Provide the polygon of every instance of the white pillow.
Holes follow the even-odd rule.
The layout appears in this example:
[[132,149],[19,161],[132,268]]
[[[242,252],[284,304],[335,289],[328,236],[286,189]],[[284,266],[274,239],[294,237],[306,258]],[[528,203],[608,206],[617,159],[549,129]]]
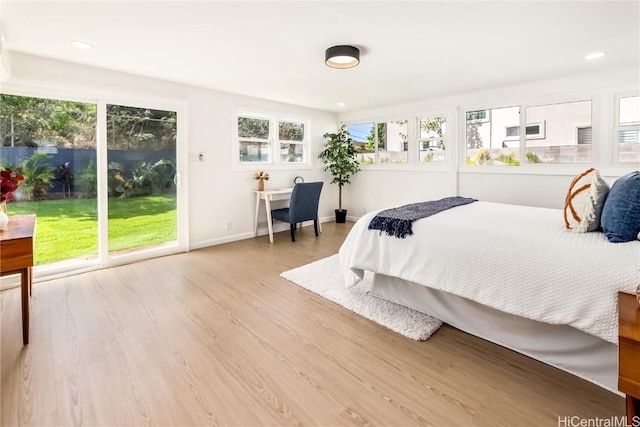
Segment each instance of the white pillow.
[[600,227],[600,219],[603,206],[609,190],[609,186],[600,175],[598,171],[594,168],[590,168],[577,176],[572,180],[565,199],[564,212],[564,219],[566,228],[576,232],[589,232],[598,230]]

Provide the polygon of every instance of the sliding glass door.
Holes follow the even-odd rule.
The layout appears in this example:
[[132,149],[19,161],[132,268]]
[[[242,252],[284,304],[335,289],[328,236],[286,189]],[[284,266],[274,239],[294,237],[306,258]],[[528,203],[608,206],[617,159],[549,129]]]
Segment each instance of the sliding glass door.
[[135,249],[177,242],[177,164],[176,160],[177,140],[177,127],[176,112],[108,104],[106,106],[107,118],[106,122],[108,199],[108,250],[112,255]]
[[178,179],[182,156],[180,113],[179,108],[146,108],[143,103],[110,103],[99,100],[81,101],[0,93],[0,169],[15,171],[26,178],[7,204],[8,215],[35,214],[37,218],[35,245],[36,276],[43,276],[81,268],[127,262],[129,258],[139,259],[187,250],[187,225],[181,212],[186,208],[185,191]]
[[98,256],[98,235],[96,153],[96,104],[37,97],[0,94],[0,133],[2,137],[2,146],[0,150],[0,169],[14,171],[24,176],[24,180],[7,202],[8,215],[36,214],[37,219],[34,258],[35,265],[59,263],[71,260],[87,260],[95,262]]

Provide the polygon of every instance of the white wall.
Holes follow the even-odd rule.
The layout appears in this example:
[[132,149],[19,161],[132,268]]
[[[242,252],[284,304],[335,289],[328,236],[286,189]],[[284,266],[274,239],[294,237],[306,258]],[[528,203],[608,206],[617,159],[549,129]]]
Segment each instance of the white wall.
[[[190,247],[199,247],[253,236],[254,196],[252,190],[257,186],[250,173],[233,171],[231,165],[232,111],[234,107],[249,108],[307,116],[311,119],[313,168],[304,170],[270,170],[272,178],[266,185],[273,188],[290,186],[295,175],[302,175],[306,181],[321,180],[328,182],[329,178],[316,158],[323,145],[323,133],[336,130],[337,121],[372,120],[391,116],[395,119],[405,113],[443,112],[449,113],[447,154],[452,161],[448,164],[423,167],[404,165],[364,167],[362,172],[352,178],[352,184],[344,189],[344,204],[351,218],[356,218],[368,211],[423,200],[458,194],[491,201],[557,208],[562,208],[566,189],[573,175],[591,165],[565,166],[558,168],[545,169],[545,174],[521,168],[471,169],[459,165],[464,134],[458,127],[458,108],[491,108],[560,95],[588,92],[596,92],[600,102],[594,108],[594,127],[601,124],[599,133],[594,133],[595,164],[610,182],[627,171],[611,167],[611,154],[600,145],[612,139],[613,94],[618,90],[638,89],[640,77],[637,68],[609,70],[553,80],[462,94],[449,97],[346,113],[340,115],[264,100],[42,58],[13,53],[11,57],[12,75],[7,83],[11,86],[41,86],[43,91],[59,91],[97,97],[104,94],[143,98],[164,99],[184,103],[187,111],[188,151],[193,154],[204,153],[204,161],[199,163],[195,157],[189,160],[189,200]],[[332,219],[337,203],[337,186],[326,184],[321,198],[320,217]],[[225,229],[228,222],[232,224],[232,230]]]
[[[619,91],[638,90],[640,86],[640,72],[637,67],[620,69],[612,69],[572,76],[564,78],[462,94],[445,98],[427,99],[412,103],[344,113],[339,115],[340,122],[382,120],[386,117],[398,118],[403,114],[432,111],[456,111],[452,120],[448,119],[447,128],[451,136],[447,146],[447,154],[452,163],[431,172],[428,168],[407,167],[403,170],[397,168],[393,170],[376,165],[355,176],[351,188],[347,189],[347,202],[355,208],[351,215],[358,216],[368,210],[456,194],[496,202],[555,208],[562,208],[566,191],[573,176],[591,166],[597,167],[610,183],[626,172],[639,169],[640,165],[632,164],[620,169],[613,164],[611,148],[613,134],[614,94]],[[490,108],[557,99],[561,103],[563,98],[583,93],[596,95],[597,102],[594,106],[594,164],[556,165],[531,165],[516,167],[468,167],[463,164],[464,138],[464,127],[460,125],[460,108]],[[434,185],[424,185],[425,181]],[[534,169],[539,166],[545,169]]]
[[372,210],[387,208],[415,202],[446,197],[456,193],[455,182],[455,174],[446,172],[396,171],[388,171],[374,170],[363,168],[364,170],[352,178],[352,184],[343,189],[343,206],[349,210],[348,214],[351,219],[355,219]]
[[[317,156],[324,144],[322,135],[327,132],[335,132],[337,125],[337,116],[331,113],[186,85],[16,53],[11,53],[11,78],[3,84],[2,89],[16,92],[16,88],[28,88],[30,93],[55,94],[66,93],[77,97],[92,98],[107,96],[159,100],[183,104],[186,109],[188,150],[189,214],[190,247],[194,248],[253,236],[255,197],[252,191],[257,188],[257,182],[251,178],[253,171],[232,171],[232,108],[257,109],[308,117],[311,123],[311,154],[312,168],[279,170],[264,168],[270,172],[271,178],[266,184],[267,188],[291,187],[295,176],[300,175],[307,181],[325,181],[320,206],[320,217],[333,217],[333,211],[337,204],[337,189],[335,185],[328,185],[329,177],[322,169],[322,165]],[[204,159],[201,163],[197,158],[198,153],[204,153]],[[227,223],[231,223],[231,230],[227,230]],[[264,211],[260,212],[264,223]]]

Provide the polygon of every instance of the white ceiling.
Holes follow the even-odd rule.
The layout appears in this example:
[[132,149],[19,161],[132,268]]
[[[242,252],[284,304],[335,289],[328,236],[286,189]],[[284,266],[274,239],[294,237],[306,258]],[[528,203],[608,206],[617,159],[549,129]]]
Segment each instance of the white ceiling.
[[[640,66],[640,1],[534,1],[526,2],[444,1],[274,1],[122,1],[2,1],[0,5],[0,22],[7,50],[31,54],[331,111],[348,111],[438,97],[613,67]],[[324,63],[324,49],[337,44],[353,44],[361,49],[361,64],[356,68],[344,70],[329,69]],[[81,40],[95,45],[91,51],[78,50],[70,46],[70,40]],[[600,50],[608,52],[602,60],[588,62],[583,58],[586,53]]]

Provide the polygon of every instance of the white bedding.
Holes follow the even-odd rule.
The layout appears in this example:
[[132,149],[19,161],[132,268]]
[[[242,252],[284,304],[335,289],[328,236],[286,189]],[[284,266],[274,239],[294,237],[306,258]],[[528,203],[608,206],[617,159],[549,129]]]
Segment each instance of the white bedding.
[[364,270],[400,278],[466,298],[511,314],[547,323],[568,325],[613,343],[617,343],[617,291],[632,293],[640,280],[640,241],[614,244],[609,242],[603,233],[574,233],[564,229],[561,210],[519,206],[478,201],[468,205],[456,207],[413,223],[414,234],[404,239],[394,238],[366,228],[376,212],[365,215],[355,224],[339,251],[346,287],[352,286],[362,279]]

